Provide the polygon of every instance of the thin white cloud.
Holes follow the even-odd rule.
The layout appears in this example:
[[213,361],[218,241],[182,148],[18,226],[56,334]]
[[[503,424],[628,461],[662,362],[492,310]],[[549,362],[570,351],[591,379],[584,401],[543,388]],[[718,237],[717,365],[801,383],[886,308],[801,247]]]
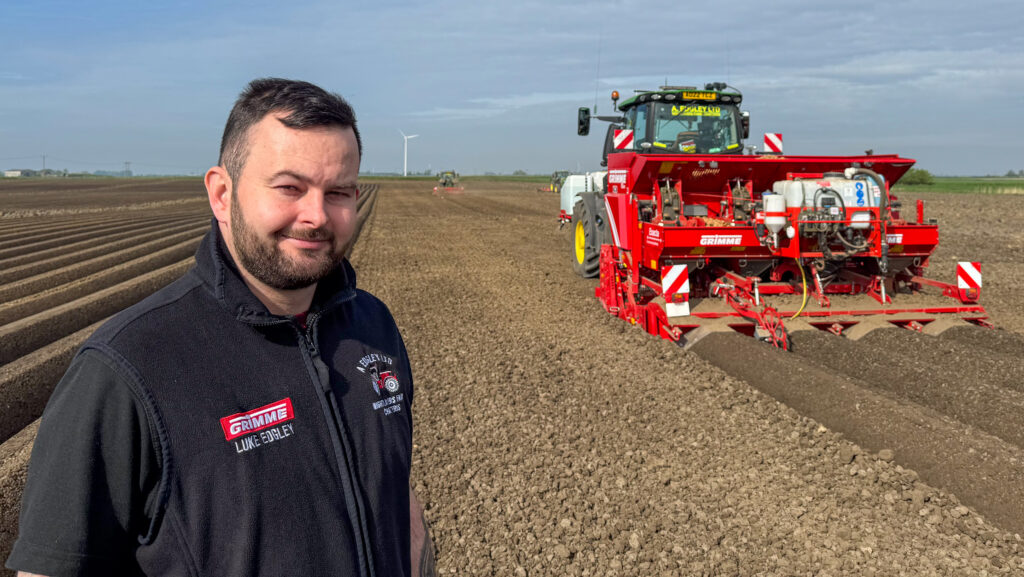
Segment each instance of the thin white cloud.
[[504,96],[471,99],[470,102],[489,105],[495,108],[506,109],[569,102],[580,102],[592,97],[592,93],[586,92],[535,92],[527,94],[512,94]]
[[585,102],[594,95],[588,92],[564,92],[562,93],[541,93],[513,94],[497,97],[472,98],[467,100],[467,105],[462,107],[439,107],[428,110],[408,112],[405,116],[427,120],[470,120],[484,118],[491,118],[520,108],[558,104]]
[[473,108],[463,107],[465,108],[437,107],[429,110],[416,111],[405,113],[405,116],[422,120],[439,121],[475,120],[494,116],[497,113],[503,112],[505,110],[485,107]]

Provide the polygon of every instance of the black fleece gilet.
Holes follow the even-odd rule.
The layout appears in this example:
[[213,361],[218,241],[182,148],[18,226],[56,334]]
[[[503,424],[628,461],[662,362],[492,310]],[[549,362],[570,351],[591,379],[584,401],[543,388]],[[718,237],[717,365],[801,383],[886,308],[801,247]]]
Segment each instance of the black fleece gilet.
[[19,539],[7,564],[12,568],[45,574],[126,574],[200,576],[354,575],[384,577],[410,575],[408,482],[411,459],[413,381],[406,351],[391,314],[382,302],[355,287],[355,273],[346,260],[319,284],[303,330],[293,319],[272,315],[244,284],[214,224],[197,251],[196,264],[184,277],[108,321],[83,345],[46,409],[34,449],[23,505]]

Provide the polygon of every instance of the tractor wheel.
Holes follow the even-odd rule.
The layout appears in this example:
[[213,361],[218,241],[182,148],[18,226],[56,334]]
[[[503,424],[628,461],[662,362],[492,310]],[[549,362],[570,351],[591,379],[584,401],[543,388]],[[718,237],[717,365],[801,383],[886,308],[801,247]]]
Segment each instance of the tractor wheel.
[[595,217],[582,201],[575,203],[572,219],[573,227],[571,236],[572,244],[572,265],[575,273],[585,278],[592,278],[597,276],[599,272],[600,246],[601,242],[598,236],[598,224]]

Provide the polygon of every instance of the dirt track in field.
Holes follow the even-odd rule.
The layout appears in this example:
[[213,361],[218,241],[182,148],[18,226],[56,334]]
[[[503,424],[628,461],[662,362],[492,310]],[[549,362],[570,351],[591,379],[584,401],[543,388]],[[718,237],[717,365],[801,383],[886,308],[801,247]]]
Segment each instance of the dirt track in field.
[[[931,277],[951,278],[956,260],[981,260],[986,281],[982,299],[1002,331],[963,330],[932,338],[892,328],[851,342],[823,333],[794,333],[795,353],[785,354],[738,335],[713,335],[686,351],[609,316],[592,295],[596,282],[572,275],[564,232],[557,231],[557,197],[526,184],[468,183],[464,195],[433,196],[428,185],[384,182],[352,257],[362,285],[390,304],[409,346],[416,378],[415,484],[433,525],[441,574],[508,575],[850,574],[907,575],[1017,574],[1024,569],[1019,536],[1024,527],[1024,458],[1022,437],[1024,313],[1014,303],[1012,289],[1024,282],[1024,266],[1016,263],[1024,238],[1013,226],[1012,197],[926,195],[926,216],[940,219],[943,243],[932,262]],[[122,189],[77,191],[94,199],[52,213],[26,195],[0,199],[0,295],[0,313],[40,289],[39,277],[70,284],[109,273],[112,260],[132,261],[172,247],[171,235],[199,230],[208,218],[199,181],[177,181],[177,197],[168,183],[146,183],[152,197]],[[98,307],[41,346],[31,345],[0,367],[0,412],[24,425],[31,421],[75,348],[107,313]],[[27,429],[0,447],[0,556],[9,547],[32,429]],[[130,214],[139,219],[156,216],[170,228],[171,213],[179,213],[175,231],[125,243],[155,223],[100,237]],[[85,256],[68,260],[55,253],[7,267],[2,259],[24,258],[17,247],[31,243],[42,252],[53,238],[64,238]],[[69,317],[91,305],[88,293],[68,306]],[[129,250],[156,239],[169,239],[150,251]],[[82,226],[95,243],[69,240]],[[115,220],[103,206],[120,206]],[[50,327],[56,323],[44,320],[25,326]],[[30,316],[0,326],[7,331]]]

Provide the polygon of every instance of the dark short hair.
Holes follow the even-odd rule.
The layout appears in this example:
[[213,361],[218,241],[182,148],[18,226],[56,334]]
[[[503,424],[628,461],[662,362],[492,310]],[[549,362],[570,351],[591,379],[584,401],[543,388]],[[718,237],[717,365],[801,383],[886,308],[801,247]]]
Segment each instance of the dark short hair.
[[355,135],[360,159],[362,154],[362,145],[353,109],[344,98],[337,94],[328,92],[311,83],[277,78],[262,78],[251,81],[234,104],[227,121],[222,138],[218,163],[226,169],[234,182],[240,177],[248,155],[248,131],[271,112],[288,112],[280,121],[286,126],[297,129],[326,126],[351,127]]

